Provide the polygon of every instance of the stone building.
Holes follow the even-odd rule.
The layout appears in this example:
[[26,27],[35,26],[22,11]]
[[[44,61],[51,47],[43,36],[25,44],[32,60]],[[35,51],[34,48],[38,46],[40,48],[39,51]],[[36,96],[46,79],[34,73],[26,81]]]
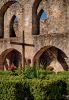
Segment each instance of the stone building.
[[[46,69],[47,66],[49,66],[53,67],[54,71],[58,71],[67,70],[69,65],[69,0],[0,0],[0,69],[3,70],[8,68],[6,67],[12,64],[12,63],[17,67],[21,66],[22,64],[22,47],[21,45],[11,44],[11,42],[17,42],[22,43],[23,41],[23,30],[24,32],[25,38],[25,43],[30,44],[34,44],[34,47],[30,46],[25,46],[25,59],[31,59],[31,63],[34,64],[38,64],[41,68],[42,66]],[[47,17],[44,19],[41,18],[41,17],[43,13],[46,13]]]

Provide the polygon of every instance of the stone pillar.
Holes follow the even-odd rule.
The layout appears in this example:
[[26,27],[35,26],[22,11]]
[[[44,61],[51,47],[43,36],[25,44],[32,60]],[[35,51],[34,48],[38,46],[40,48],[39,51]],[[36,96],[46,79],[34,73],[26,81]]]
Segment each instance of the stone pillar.
[[39,35],[39,19],[37,15],[38,14],[33,11],[32,14],[32,34],[35,35]]
[[5,35],[3,34],[4,32],[4,18],[1,14],[0,16],[0,38],[1,38]]

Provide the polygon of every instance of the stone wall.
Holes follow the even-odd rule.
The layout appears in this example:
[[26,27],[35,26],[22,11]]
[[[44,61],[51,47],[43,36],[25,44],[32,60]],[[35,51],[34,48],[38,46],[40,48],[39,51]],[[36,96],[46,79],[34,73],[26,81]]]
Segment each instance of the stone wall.
[[[0,52],[0,54],[4,51],[9,48],[14,48],[18,50],[22,53],[22,46],[21,46],[10,44],[11,40],[13,42],[18,42],[22,43],[23,41],[23,32],[24,30],[25,38],[25,43],[29,44],[33,44],[32,31],[32,0],[31,2],[28,0],[17,0],[17,2],[12,3],[7,9],[4,14],[4,37],[0,39],[1,42],[0,43],[1,46],[0,47],[1,47]],[[10,36],[9,28],[10,30],[10,22],[13,16],[14,14],[18,19],[18,26],[16,26],[15,33],[16,33],[16,37],[11,37],[10,39],[9,35]],[[27,46],[25,47],[26,53],[25,52],[26,58],[28,58],[32,59],[33,51],[33,47],[29,47]],[[0,7],[1,9],[3,5],[4,7],[8,1],[10,3],[10,1],[15,1],[13,0],[9,0],[5,1],[7,0],[2,0],[0,1],[1,3]],[[31,50],[31,54],[30,52]]]
[[[31,9],[33,9],[33,5],[35,1],[36,1],[37,4],[37,0],[4,0],[0,0],[0,16],[4,17],[4,19],[1,17],[0,18],[0,33],[3,28],[4,34],[4,37],[0,38],[0,54],[4,51],[9,48],[14,48],[21,52],[22,54],[22,46],[21,46],[10,44],[10,41],[15,42],[23,42],[23,32],[24,30],[25,38],[25,43],[29,44],[33,44],[36,46],[34,47],[30,47],[26,46],[25,49],[25,57],[28,58],[32,59],[36,52],[40,49],[45,46],[50,46],[48,45],[54,46],[60,49],[67,55],[68,59],[66,59],[66,60],[69,65],[69,0],[38,0],[38,2],[40,2],[38,7],[37,8],[37,9],[34,7],[34,10]],[[34,28],[33,30],[33,16],[35,9],[37,10],[36,16],[37,16],[41,9],[43,9],[48,15],[48,19],[44,21],[41,21],[40,19],[40,24],[39,31],[40,29],[39,35],[35,35],[39,33],[36,32],[35,30],[39,30],[38,29],[35,29],[35,27],[37,28],[36,23],[38,21],[37,19],[35,23],[34,21]],[[18,19],[18,26],[16,26],[14,30],[15,30],[16,36],[17,37],[9,37],[10,35],[9,28],[10,30],[10,22],[13,16],[14,14]],[[6,11],[5,11],[4,15],[1,13],[4,12],[4,11],[6,7],[7,7]],[[32,35],[33,33],[33,31],[35,31],[36,34],[34,35]],[[8,6],[5,4],[9,1]],[[4,22],[5,23],[1,23],[3,20]],[[1,8],[4,6],[5,8]],[[2,28],[2,26],[3,26],[5,27]],[[12,1],[13,3],[10,2]],[[34,19],[35,21],[35,16]]]
[[44,11],[47,12],[49,18],[47,20],[43,21],[41,21],[41,28],[40,35],[37,36],[36,34],[34,37],[35,49],[35,53],[41,48],[44,46],[50,46],[48,45],[54,46],[60,49],[65,53],[67,57],[66,60],[69,66],[69,27],[68,29],[69,25],[69,9],[67,8],[69,8],[68,4],[69,6],[69,1],[67,0],[68,1],[62,0],[49,0],[51,1],[43,2],[43,6],[41,7],[44,7]]

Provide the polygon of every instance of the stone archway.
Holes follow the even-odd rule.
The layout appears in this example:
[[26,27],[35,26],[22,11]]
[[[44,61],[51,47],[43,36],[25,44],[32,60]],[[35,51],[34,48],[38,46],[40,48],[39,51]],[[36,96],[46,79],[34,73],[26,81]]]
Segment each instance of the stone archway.
[[[23,30],[23,18],[24,20],[23,16],[24,18],[23,14],[24,10],[23,9],[22,4],[19,4],[22,2],[17,2],[13,4],[7,9],[7,10],[4,15],[4,38],[17,38],[22,36]],[[19,35],[19,33],[20,33],[20,34]]]
[[21,59],[22,61],[22,56],[20,52],[15,49],[11,48],[9,49],[8,49],[2,52],[2,54],[0,56],[0,69],[3,70],[4,70],[4,66],[7,70],[7,67],[11,66],[13,63],[17,68],[20,67],[21,67],[21,61],[22,63]]
[[56,71],[68,70],[68,66],[65,60],[66,57],[67,59],[67,57],[63,51],[58,48],[54,46],[46,46],[42,48],[41,48],[35,55],[33,59],[33,63],[35,63],[39,65],[39,67],[43,67],[45,70],[47,67],[48,66],[54,67],[52,68]]
[[7,10],[12,4],[16,3],[16,1],[9,1],[3,5],[0,10],[0,38],[3,38],[4,36],[4,15]]
[[[38,7],[41,5],[42,2],[42,5],[43,5],[43,0],[34,0],[33,6],[32,9],[32,34],[35,35],[39,35],[40,33],[40,20],[41,16],[44,11],[44,10],[43,6],[42,7]],[[46,2],[47,2],[47,1],[46,0]],[[46,20],[47,20],[47,19],[46,18]]]

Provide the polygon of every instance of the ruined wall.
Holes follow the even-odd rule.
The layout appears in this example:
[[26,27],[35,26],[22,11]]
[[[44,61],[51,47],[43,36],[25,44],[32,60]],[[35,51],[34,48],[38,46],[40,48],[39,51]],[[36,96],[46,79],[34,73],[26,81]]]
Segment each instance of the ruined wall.
[[[26,58],[28,58],[32,59],[35,54],[41,47],[46,46],[50,46],[48,45],[54,46],[60,49],[67,55],[68,59],[65,60],[68,62],[69,62],[69,0],[40,0],[38,1],[42,4],[39,4],[37,11],[37,16],[39,12],[42,8],[48,15],[48,19],[44,21],[40,21],[40,25],[39,29],[40,31],[39,35],[32,35],[32,34],[34,30],[32,29],[33,23],[33,16],[32,16],[34,12],[32,11],[33,7],[33,5],[36,0],[16,0],[18,2],[14,2],[15,0],[0,0],[0,10],[2,10],[3,9],[1,9],[3,5],[7,3],[9,1],[13,1],[14,3],[11,4],[7,9],[4,14],[4,20],[0,17],[0,21],[1,23],[1,18],[4,22],[4,37],[2,38],[0,38],[0,54],[4,51],[9,48],[14,48],[21,52],[22,54],[22,46],[18,46],[16,45],[10,44],[10,41],[15,42],[22,42],[23,40],[22,41],[23,32],[24,30],[25,38],[25,43],[29,44],[33,44],[34,42],[35,48],[26,46],[25,49],[26,52],[25,53]],[[16,37],[13,37],[9,38],[9,35],[10,21],[13,15],[17,15],[15,16],[18,17],[18,26],[16,26],[15,33],[16,33]],[[37,29],[36,24],[34,21],[34,25]],[[0,26],[0,31],[2,28],[0,24]],[[1,12],[3,11],[0,11],[0,15],[1,15]]]
[[[31,0],[16,0],[16,2],[13,1],[15,0],[0,0],[0,8],[1,10],[2,6],[4,6],[3,10],[4,9],[6,8],[6,4],[8,1],[12,1],[15,3],[13,3],[10,5],[9,6],[10,2],[9,2],[8,6],[9,5],[6,10],[4,14],[4,21],[3,19],[4,25],[4,37],[0,39],[0,54],[7,49],[12,48],[13,48],[21,52],[22,54],[22,46],[10,44],[10,42],[18,42],[22,43],[23,41],[23,32],[24,30],[25,39],[25,43],[29,44],[33,44],[32,33],[32,2],[29,1]],[[17,17],[18,23],[17,22],[18,26],[15,26],[14,30],[15,30],[16,37],[10,37],[10,30],[9,32],[10,26],[10,22],[12,18],[14,15]],[[26,58],[28,58],[32,59],[33,51],[33,47],[30,47],[26,46],[25,49],[26,53],[25,51]]]
[[9,38],[10,34],[10,30],[9,32],[10,28],[10,22],[13,16],[15,15],[17,19],[18,23],[17,29],[15,29],[16,38],[17,37],[21,37],[22,35],[23,25],[22,27],[23,21],[23,11],[19,3],[18,2],[13,4],[7,9],[6,13],[5,11],[4,20],[4,38]]
[[68,58],[67,60],[66,58],[66,60],[69,66],[69,1],[67,0],[51,0],[46,2],[45,0],[43,3],[44,11],[46,11],[48,15],[49,18],[46,20],[41,22],[42,30],[41,28],[40,35],[36,36],[35,34],[34,38],[35,48],[35,52],[37,52],[41,47],[50,45],[53,46],[54,46],[60,49],[65,53]]
[[[42,24],[47,25],[43,28],[46,28],[47,26],[47,30],[46,34],[51,34],[55,33],[58,34],[62,34],[66,33],[66,24],[67,10],[67,6],[66,1],[62,0],[61,1],[59,0],[58,1],[56,0],[52,1],[52,0],[45,2],[43,2],[44,9],[46,13],[47,11],[48,17],[47,21],[43,21],[45,22]],[[45,32],[40,32],[43,33]]]

